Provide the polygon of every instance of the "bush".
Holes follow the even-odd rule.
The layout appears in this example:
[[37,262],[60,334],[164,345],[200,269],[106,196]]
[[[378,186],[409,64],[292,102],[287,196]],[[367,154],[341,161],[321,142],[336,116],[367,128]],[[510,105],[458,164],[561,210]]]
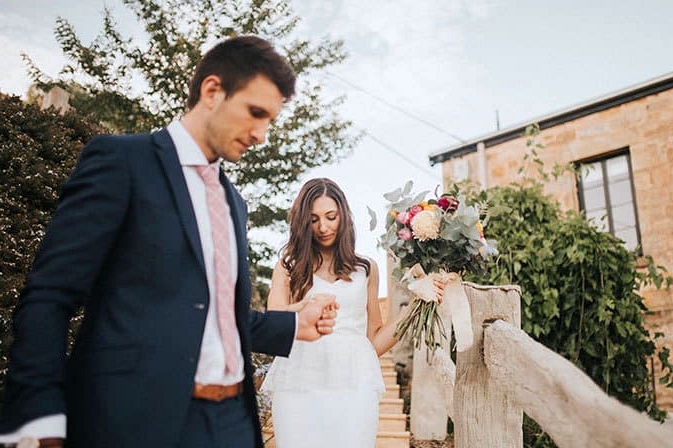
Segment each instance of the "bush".
[[101,130],[73,112],[60,115],[53,108],[42,112],[37,105],[24,104],[19,97],[0,94],[0,183],[5,186],[0,191],[0,325],[0,382],[4,384],[8,353],[11,342],[11,313],[17,301],[38,246],[44,234],[44,229],[57,204],[61,186],[67,178],[75,164],[77,156],[84,143]]

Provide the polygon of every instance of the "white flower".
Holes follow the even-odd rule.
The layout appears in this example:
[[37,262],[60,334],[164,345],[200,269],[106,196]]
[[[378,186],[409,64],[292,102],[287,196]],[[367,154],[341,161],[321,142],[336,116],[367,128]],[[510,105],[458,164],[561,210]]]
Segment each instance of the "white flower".
[[421,241],[433,240],[439,237],[440,216],[435,211],[429,210],[424,210],[414,216],[411,222],[411,227],[415,238]]

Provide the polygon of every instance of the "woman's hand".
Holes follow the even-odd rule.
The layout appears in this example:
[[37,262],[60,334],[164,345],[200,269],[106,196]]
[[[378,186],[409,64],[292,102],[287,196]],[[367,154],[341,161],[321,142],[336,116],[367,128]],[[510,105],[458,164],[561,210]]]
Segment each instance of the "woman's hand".
[[319,293],[312,296],[308,301],[325,301],[329,304],[324,307],[317,325],[318,332],[324,335],[332,332],[339,305],[336,301],[334,295],[330,294]]
[[443,297],[446,284],[445,282],[439,279],[435,278],[433,281],[434,287],[435,287],[436,299],[439,304],[442,304],[443,300]]

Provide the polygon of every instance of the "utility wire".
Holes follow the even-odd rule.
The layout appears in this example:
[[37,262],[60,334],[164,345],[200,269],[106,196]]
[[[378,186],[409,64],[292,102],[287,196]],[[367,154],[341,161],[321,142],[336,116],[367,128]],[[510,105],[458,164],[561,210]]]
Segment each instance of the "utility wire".
[[345,79],[344,78],[329,71],[325,71],[326,74],[359,91],[396,110],[401,113],[410,117],[434,129],[447,135],[461,143],[467,143],[465,140],[425,119],[417,116],[403,109],[396,105],[391,103],[380,97],[371,93],[365,89]]
[[362,130],[363,134],[365,135],[375,142],[382,146],[387,150],[393,153],[401,158],[411,165],[424,172],[429,174],[433,176],[433,178],[437,176],[437,174],[418,164],[401,152],[392,147],[365,130]]

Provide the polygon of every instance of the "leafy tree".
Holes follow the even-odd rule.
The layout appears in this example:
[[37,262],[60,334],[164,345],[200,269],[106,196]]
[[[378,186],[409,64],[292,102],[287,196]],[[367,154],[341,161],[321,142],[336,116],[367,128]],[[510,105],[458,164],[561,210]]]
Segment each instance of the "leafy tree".
[[0,94],[0,182],[4,186],[0,191],[0,328],[0,381],[3,385],[11,336],[11,311],[15,305],[47,223],[57,204],[61,186],[67,178],[75,163],[77,155],[84,143],[101,130],[72,111],[61,116],[54,108],[42,112],[37,105],[24,104],[18,97]]
[[[144,29],[144,38],[123,35],[109,10],[105,9],[102,32],[89,44],[84,44],[66,19],[58,18],[54,34],[69,62],[62,70],[57,80],[49,80],[25,54],[31,77],[43,88],[56,83],[73,94],[71,103],[77,110],[115,132],[144,132],[161,127],[182,114],[192,71],[202,52],[215,41],[234,35],[255,34],[268,39],[285,54],[298,76],[298,94],[286,107],[270,131],[266,143],[247,153],[239,164],[227,166],[227,171],[249,202],[251,227],[283,228],[290,200],[286,196],[301,174],[314,167],[335,161],[347,155],[359,137],[349,132],[351,123],[340,118],[336,110],[344,98],[326,100],[319,84],[308,76],[344,60],[346,56],[342,42],[323,38],[314,43],[295,37],[295,30],[300,18],[294,15],[288,2],[280,0],[208,0],[194,1],[172,0],[123,0],[123,4],[130,9]],[[258,242],[253,245],[252,255],[253,269],[273,253],[270,247]],[[260,266],[263,275],[269,271]]]
[[[535,177],[525,177],[523,182],[479,192],[463,186],[471,201],[487,201],[490,206],[487,229],[488,237],[497,239],[500,256],[497,265],[492,267],[488,276],[473,280],[483,283],[520,285],[522,289],[522,329],[547,347],[570,360],[592,378],[606,393],[640,411],[645,411],[656,420],[663,420],[666,412],[658,408],[648,365],[653,356],[658,356],[665,373],[660,382],[666,387],[673,386],[671,379],[673,368],[668,359],[669,351],[665,347],[657,352],[654,341],[662,334],[651,334],[644,326],[644,314],[647,310],[639,292],[644,285],[671,286],[671,277],[648,256],[647,269],[640,271],[636,268],[636,254],[628,251],[622,241],[608,233],[599,231],[578,212],[562,212],[559,204],[543,193],[543,182],[559,175],[570,168],[556,167],[548,174],[537,156],[542,147],[533,141],[537,129],[530,129],[527,160],[533,163]],[[531,420],[525,419],[525,445],[531,447],[554,447],[553,441]]]

